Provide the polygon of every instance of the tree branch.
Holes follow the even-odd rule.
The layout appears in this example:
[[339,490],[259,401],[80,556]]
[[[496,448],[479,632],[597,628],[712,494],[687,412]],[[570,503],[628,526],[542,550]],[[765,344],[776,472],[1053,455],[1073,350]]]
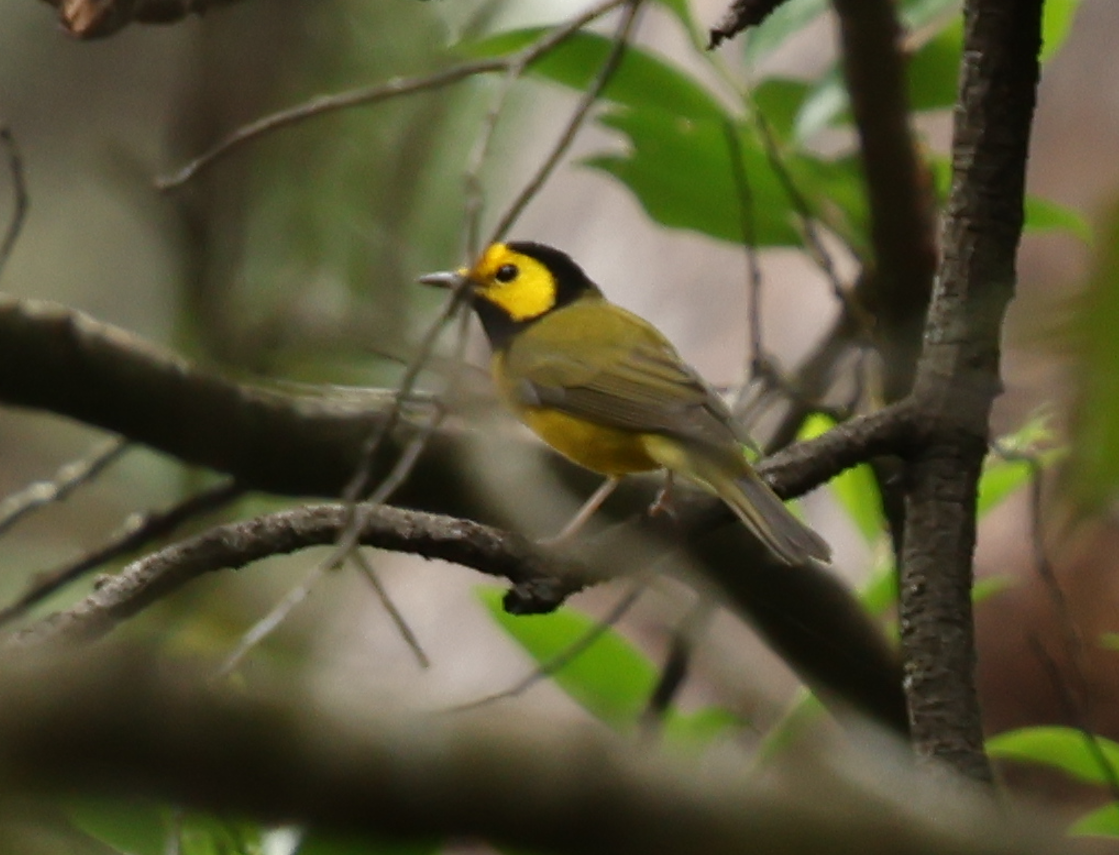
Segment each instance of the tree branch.
[[989,781],[991,772],[982,747],[980,713],[974,685],[975,646],[970,595],[976,519],[976,486],[988,445],[990,405],[1000,389],[1000,334],[1007,304],[1014,294],[1016,253],[1023,220],[1025,169],[1038,80],[1042,0],[967,0],[963,63],[953,142],[953,180],[943,228],[944,261],[936,281],[914,393],[915,405],[923,436],[907,472],[907,530],[901,570],[901,622],[908,700],[915,744],[920,756],[942,759],[968,776]]
[[[52,411],[126,436],[186,462],[228,473],[244,488],[289,495],[338,497],[361,460],[364,442],[392,406],[393,394],[369,393],[366,402],[293,396],[240,384],[201,371],[125,333],[54,305],[0,300],[0,403]],[[721,503],[700,493],[687,500],[681,490],[676,503],[683,522],[642,531],[661,552],[686,546],[697,567],[727,593],[734,608],[757,624],[769,642],[809,683],[829,690],[897,730],[905,730],[897,658],[847,590],[823,567],[775,568],[739,525],[719,525],[731,519]],[[595,484],[593,476],[515,435],[492,430],[470,436],[442,427],[427,442],[412,475],[395,496],[400,505],[511,526],[478,490],[472,465],[479,455],[537,455],[567,483],[588,494]],[[785,498],[808,490],[871,454],[906,450],[910,431],[903,405],[850,422],[809,443],[793,445],[758,468]],[[603,521],[642,517],[649,501],[648,486],[634,479],[605,510]],[[416,428],[407,418],[381,445],[372,475],[375,481],[392,468]],[[521,610],[539,610],[562,600],[562,590],[526,583],[516,586],[511,603]],[[618,565],[616,552],[602,566]]]
[[486,716],[419,715],[380,703],[357,703],[319,694],[309,699],[294,680],[251,693],[220,690],[185,676],[183,663],[152,663],[127,650],[100,648],[95,656],[67,651],[66,657],[5,664],[0,676],[0,793],[74,794],[152,798],[280,823],[385,836],[483,839],[499,847],[563,853],[719,854],[758,851],[779,855],[823,850],[864,855],[1039,855],[1064,848],[1056,832],[1030,817],[1016,816],[970,794],[938,793],[905,769],[874,758],[874,776],[830,764],[812,764],[782,786],[743,778],[738,763],[692,763],[616,738],[600,727],[577,727],[487,711]]
[[921,344],[921,336],[937,262],[933,190],[928,169],[920,163],[911,129],[905,56],[897,7],[893,0],[833,0],[840,26],[843,66],[859,141],[870,212],[870,227],[874,258],[859,295],[875,318],[874,337],[884,363],[886,401],[898,400],[910,391]]
[[[89,597],[72,608],[51,616],[15,636],[21,646],[51,641],[84,642],[101,637],[148,606],[205,573],[238,568],[273,555],[286,554],[314,546],[333,546],[352,521],[345,505],[304,506],[212,528],[205,533],[177,543],[137,561],[99,585]],[[518,583],[555,588],[558,600],[601,578],[583,565],[543,555],[521,536],[464,520],[379,505],[360,505],[358,542],[366,546],[449,561]]]

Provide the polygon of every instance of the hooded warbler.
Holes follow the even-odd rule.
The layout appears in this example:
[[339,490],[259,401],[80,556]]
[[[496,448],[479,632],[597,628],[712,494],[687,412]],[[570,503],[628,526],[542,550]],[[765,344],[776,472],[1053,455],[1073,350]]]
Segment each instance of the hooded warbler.
[[566,253],[532,241],[491,244],[471,268],[421,277],[420,282],[447,287],[464,287],[493,349],[492,372],[500,396],[520,420],[557,451],[579,465],[615,480],[627,474],[664,469],[697,483],[719,496],[777,559],[791,566],[830,558],[829,545],[793,515],[750,466],[742,451],[749,440],[740,434],[725,403],[679,355],[666,338],[647,321],[609,302],[598,287]]

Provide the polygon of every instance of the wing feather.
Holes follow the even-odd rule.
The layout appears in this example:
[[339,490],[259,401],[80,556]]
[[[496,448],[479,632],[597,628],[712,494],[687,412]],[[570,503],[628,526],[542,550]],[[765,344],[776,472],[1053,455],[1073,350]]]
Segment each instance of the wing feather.
[[[575,305],[549,314],[512,345],[505,358],[508,373],[519,378],[519,401],[526,406],[547,406],[603,425],[642,432],[665,434],[709,446],[725,447],[738,441],[726,405],[692,368],[683,362],[669,342],[647,323],[621,310],[604,314],[601,306]],[[584,335],[571,336],[572,329],[584,329]]]

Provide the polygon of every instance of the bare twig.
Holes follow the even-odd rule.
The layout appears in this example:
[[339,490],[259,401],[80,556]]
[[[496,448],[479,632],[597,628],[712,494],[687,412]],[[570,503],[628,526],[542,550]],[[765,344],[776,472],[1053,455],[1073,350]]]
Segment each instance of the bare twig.
[[852,298],[850,290],[839,275],[834,261],[819,232],[815,216],[807,199],[800,190],[785,164],[783,155],[764,115],[760,110],[754,109],[753,114],[768,162],[796,212],[805,241],[805,247],[809,256],[825,276],[836,298],[843,307],[857,322],[860,330],[868,330],[870,326],[865,312]]
[[747,362],[742,380],[731,409],[736,412],[740,410],[748,387],[762,364],[768,361],[762,336],[761,307],[762,276],[756,245],[754,203],[752,191],[743,161],[741,142],[734,124],[728,119],[722,126],[727,143],[734,183],[739,206],[742,243],[746,258],[748,276],[746,294]]
[[229,653],[216,672],[216,676],[224,677],[233,673],[251,650],[259,644],[280,626],[297,606],[301,604],[310,594],[314,587],[330,569],[324,562],[315,565],[300,583],[290,589],[269,611],[265,617],[254,623],[250,629],[241,636],[233,650]]
[[36,482],[24,489],[5,498],[0,504],[0,537],[29,514],[43,507],[64,500],[77,489],[95,479],[109,466],[118,460],[131,447],[127,440],[115,438],[101,443],[85,456],[69,462],[62,466],[50,480]]
[[350,557],[357,566],[362,575],[367,579],[400,635],[412,652],[421,668],[429,668],[431,663],[418,638],[399,609],[392,600],[368,557],[360,550],[355,550]]
[[0,144],[6,152],[8,169],[11,180],[13,197],[12,214],[0,245],[0,277],[15,246],[27,216],[30,199],[26,184],[22,157],[14,136],[7,126],[0,125]]
[[409,78],[397,78],[382,84],[362,87],[331,95],[320,96],[297,106],[268,115],[241,127],[175,172],[161,177],[156,182],[157,187],[166,191],[181,186],[233,150],[272,131],[293,125],[313,117],[358,106],[367,106],[397,97],[444,87],[481,74],[504,71],[517,66],[524,66],[550,51],[587,24],[628,0],[606,0],[550,31],[535,42],[511,56],[491,58],[464,63],[432,74]]
[[[1085,698],[1070,686],[1065,672],[1037,637],[1031,633],[1027,639],[1031,649],[1045,671],[1063,709],[1065,715],[1082,736],[1085,747],[1098,768],[1113,802],[1119,802],[1119,774],[1104,749],[1099,735],[1086,719]],[[1079,671],[1079,663],[1070,661],[1070,667],[1075,671]],[[1078,680],[1084,676],[1079,672]]]
[[0,627],[25,615],[29,610],[52,594],[95,569],[118,557],[134,552],[146,544],[169,533],[186,521],[227,504],[243,494],[244,489],[231,479],[226,479],[212,487],[195,494],[163,511],[132,515],[120,532],[111,537],[107,543],[52,571],[36,576],[25,591],[12,603],[0,610]]

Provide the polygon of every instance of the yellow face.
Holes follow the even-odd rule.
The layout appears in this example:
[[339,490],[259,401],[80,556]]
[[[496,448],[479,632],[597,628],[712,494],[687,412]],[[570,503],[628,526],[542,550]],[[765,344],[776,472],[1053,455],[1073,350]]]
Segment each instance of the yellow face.
[[517,252],[505,244],[497,243],[486,249],[472,269],[461,271],[474,285],[474,294],[498,307],[515,322],[530,320],[544,314],[555,306],[557,298],[557,279],[542,262],[526,254]]

